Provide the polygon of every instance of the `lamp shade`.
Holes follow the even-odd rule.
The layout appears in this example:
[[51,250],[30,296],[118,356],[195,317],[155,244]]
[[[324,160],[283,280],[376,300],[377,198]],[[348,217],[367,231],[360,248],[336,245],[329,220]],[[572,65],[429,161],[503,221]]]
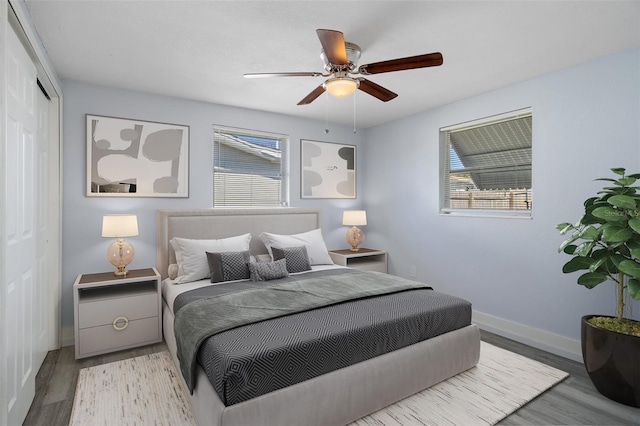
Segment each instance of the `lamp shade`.
[[137,216],[133,214],[115,214],[111,215],[103,215],[102,237],[109,237],[120,238],[134,236],[138,236],[138,229]]
[[362,210],[353,210],[349,211],[343,211],[343,225],[348,226],[362,226],[367,225],[366,211]]
[[334,96],[341,97],[347,96],[353,93],[359,86],[359,81],[351,78],[333,78],[328,80],[324,84],[325,88],[330,94]]

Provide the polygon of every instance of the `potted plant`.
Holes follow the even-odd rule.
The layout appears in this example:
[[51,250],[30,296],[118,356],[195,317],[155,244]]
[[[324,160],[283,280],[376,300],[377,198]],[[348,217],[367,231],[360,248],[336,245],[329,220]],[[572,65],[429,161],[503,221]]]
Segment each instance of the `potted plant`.
[[617,287],[617,317],[589,315],[582,317],[581,327],[582,353],[587,372],[598,391],[609,398],[621,403],[636,407],[640,407],[640,322],[624,317],[626,292],[634,299],[640,300],[640,200],[639,187],[634,185],[639,178],[640,174],[625,175],[625,168],[612,168],[616,178],[604,178],[596,179],[608,183],[597,195],[584,201],[584,214],[575,224],[563,223],[556,226],[562,235],[569,234],[569,238],[561,244],[558,250],[573,257],[562,268],[564,273],[582,271],[576,282],[589,290],[606,281],[612,281]]

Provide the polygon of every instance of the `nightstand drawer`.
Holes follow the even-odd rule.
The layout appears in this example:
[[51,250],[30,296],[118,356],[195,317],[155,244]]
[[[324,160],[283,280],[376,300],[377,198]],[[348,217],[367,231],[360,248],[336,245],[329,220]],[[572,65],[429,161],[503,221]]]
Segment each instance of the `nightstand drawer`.
[[78,307],[78,328],[82,329],[99,326],[107,325],[111,327],[114,320],[120,316],[125,317],[130,321],[137,320],[143,318],[156,317],[156,322],[159,315],[158,308],[158,297],[156,293],[150,293],[127,297],[120,297],[104,299],[80,303]]
[[[79,354],[84,355],[107,350],[116,350],[119,348],[146,342],[158,341],[160,339],[158,327],[158,316],[150,318],[146,318],[137,320],[129,320],[127,327],[121,330],[116,330],[111,322],[107,325],[79,330]],[[122,326],[121,322],[116,326]]]

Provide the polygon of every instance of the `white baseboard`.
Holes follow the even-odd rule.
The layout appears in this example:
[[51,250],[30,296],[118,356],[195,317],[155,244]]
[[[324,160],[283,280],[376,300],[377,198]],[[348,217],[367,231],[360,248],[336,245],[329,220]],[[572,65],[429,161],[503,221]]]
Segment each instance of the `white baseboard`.
[[521,324],[510,321],[477,311],[473,311],[472,316],[472,322],[478,325],[482,329],[499,335],[560,356],[582,363],[582,354],[580,341]]
[[67,328],[63,328],[62,331],[62,346],[70,346],[74,345],[75,336],[74,335],[74,329],[73,327],[69,327]]

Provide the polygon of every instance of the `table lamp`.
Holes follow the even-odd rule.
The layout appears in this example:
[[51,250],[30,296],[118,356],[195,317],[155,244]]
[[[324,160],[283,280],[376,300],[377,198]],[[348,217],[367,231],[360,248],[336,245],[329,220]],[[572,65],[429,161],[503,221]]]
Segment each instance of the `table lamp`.
[[102,237],[118,238],[109,247],[107,251],[107,260],[118,269],[113,273],[117,276],[126,276],[127,273],[126,266],[130,264],[135,255],[135,251],[133,247],[129,242],[125,241],[123,237],[138,236],[138,231],[137,216],[132,214],[114,214],[112,215],[103,215]]
[[366,211],[362,210],[343,211],[343,225],[348,226],[353,226],[346,232],[346,240],[351,247],[350,251],[358,252],[359,250],[358,246],[364,241],[364,232],[356,227],[367,225],[366,215]]

